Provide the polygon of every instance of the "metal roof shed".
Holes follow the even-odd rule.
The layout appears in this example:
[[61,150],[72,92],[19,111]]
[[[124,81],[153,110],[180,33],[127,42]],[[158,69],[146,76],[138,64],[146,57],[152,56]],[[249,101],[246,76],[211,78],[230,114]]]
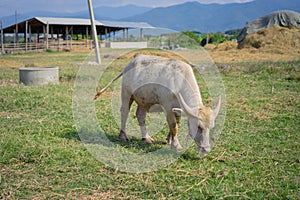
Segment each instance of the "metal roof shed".
[[[75,18],[64,18],[42,17],[35,17],[30,19],[29,19],[13,25],[4,28],[3,31],[5,33],[15,33],[17,28],[17,33],[26,33],[26,23],[29,32],[29,28],[31,33],[44,33],[46,27],[48,24],[50,29],[53,33],[58,34],[64,34],[66,29],[66,27],[72,28],[74,34],[86,34],[86,29],[91,27],[91,23],[89,19]],[[100,34],[105,34],[105,28],[108,28],[109,31],[117,31],[127,28],[125,27],[108,27],[104,24],[96,20],[95,23],[96,23],[97,31]]]
[[[91,28],[91,24],[90,19],[74,18],[67,18],[45,17],[34,17],[23,21],[6,27],[1,30],[2,34],[6,34],[10,33],[15,35],[15,43],[18,43],[18,35],[23,33],[26,43],[29,37],[30,38],[32,34],[38,34],[38,43],[41,36],[42,37],[45,38],[47,46],[44,48],[48,48],[48,38],[55,39],[54,35],[60,36],[61,35],[67,36],[68,35],[86,35],[86,39],[90,34]],[[143,28],[155,28],[147,23],[141,22],[130,22],[108,21],[101,21],[95,20],[97,32],[100,36],[104,34],[106,39],[109,35],[118,31],[123,30],[123,36],[126,40],[128,37],[128,29],[139,28],[142,35]]]

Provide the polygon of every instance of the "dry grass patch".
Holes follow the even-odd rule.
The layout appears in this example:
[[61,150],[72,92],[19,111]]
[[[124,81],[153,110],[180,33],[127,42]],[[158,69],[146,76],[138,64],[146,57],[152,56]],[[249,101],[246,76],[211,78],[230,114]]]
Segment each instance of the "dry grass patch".
[[24,66],[25,65],[21,62],[16,61],[12,60],[7,60],[1,59],[1,56],[0,59],[0,68],[19,68]]

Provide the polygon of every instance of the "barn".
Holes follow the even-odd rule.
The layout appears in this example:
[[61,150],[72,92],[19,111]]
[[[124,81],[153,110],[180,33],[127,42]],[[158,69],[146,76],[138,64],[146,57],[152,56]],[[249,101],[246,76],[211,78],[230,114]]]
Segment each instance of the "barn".
[[[1,29],[2,51],[6,49],[15,50],[15,51],[23,49],[25,51],[35,49],[41,49],[58,48],[56,49],[67,48],[72,49],[73,45],[83,45],[92,47],[91,36],[91,23],[90,19],[74,18],[37,17],[33,17],[24,21],[10,25]],[[143,36],[143,29],[148,28],[155,28],[152,26],[143,22],[129,22],[107,21],[100,21],[96,20],[95,23],[98,36],[102,41],[106,41],[104,45],[108,46],[107,41],[113,41],[114,41],[116,32],[123,31],[123,41],[128,41],[128,29],[139,29],[141,41]],[[9,44],[6,43],[7,37],[13,38],[13,42]]]

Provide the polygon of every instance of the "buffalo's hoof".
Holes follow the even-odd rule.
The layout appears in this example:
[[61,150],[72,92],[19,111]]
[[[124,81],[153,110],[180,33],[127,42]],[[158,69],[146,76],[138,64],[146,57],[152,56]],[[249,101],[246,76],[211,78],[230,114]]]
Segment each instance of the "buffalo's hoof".
[[171,145],[171,143],[172,143],[170,139],[166,139],[166,144]]
[[126,142],[130,141],[129,137],[127,135],[124,131],[120,131],[119,137],[122,142]]
[[172,142],[171,147],[177,150],[178,151],[182,151],[183,149],[183,148],[179,143],[175,144],[173,143]]
[[148,138],[142,138],[142,141],[144,141],[149,144],[152,144],[154,141],[155,140],[150,137],[146,137]]
[[170,145],[172,144],[171,137],[169,134],[168,137],[166,139],[166,143]]

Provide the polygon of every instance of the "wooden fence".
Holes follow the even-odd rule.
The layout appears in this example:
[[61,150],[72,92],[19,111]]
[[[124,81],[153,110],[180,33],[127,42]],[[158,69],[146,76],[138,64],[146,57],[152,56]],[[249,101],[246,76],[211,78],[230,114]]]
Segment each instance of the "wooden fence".
[[[81,49],[85,50],[89,49],[93,49],[94,47],[92,40],[71,40],[67,41],[65,40],[62,40],[58,41],[45,42],[15,43],[8,43],[0,44],[0,54],[5,54],[16,53],[25,52],[44,51],[48,50],[55,51],[71,51]],[[100,41],[99,44],[101,48],[147,48],[148,44],[147,42],[124,42],[104,41]]]
[[22,52],[43,51],[49,50],[49,49],[53,51],[71,51],[76,48],[88,48],[92,49],[94,45],[93,44],[91,40],[72,41],[72,40],[67,41],[65,40],[58,40],[60,41],[55,40],[57,41],[45,42],[38,42],[18,43],[8,43],[0,44],[0,53],[5,54]]

